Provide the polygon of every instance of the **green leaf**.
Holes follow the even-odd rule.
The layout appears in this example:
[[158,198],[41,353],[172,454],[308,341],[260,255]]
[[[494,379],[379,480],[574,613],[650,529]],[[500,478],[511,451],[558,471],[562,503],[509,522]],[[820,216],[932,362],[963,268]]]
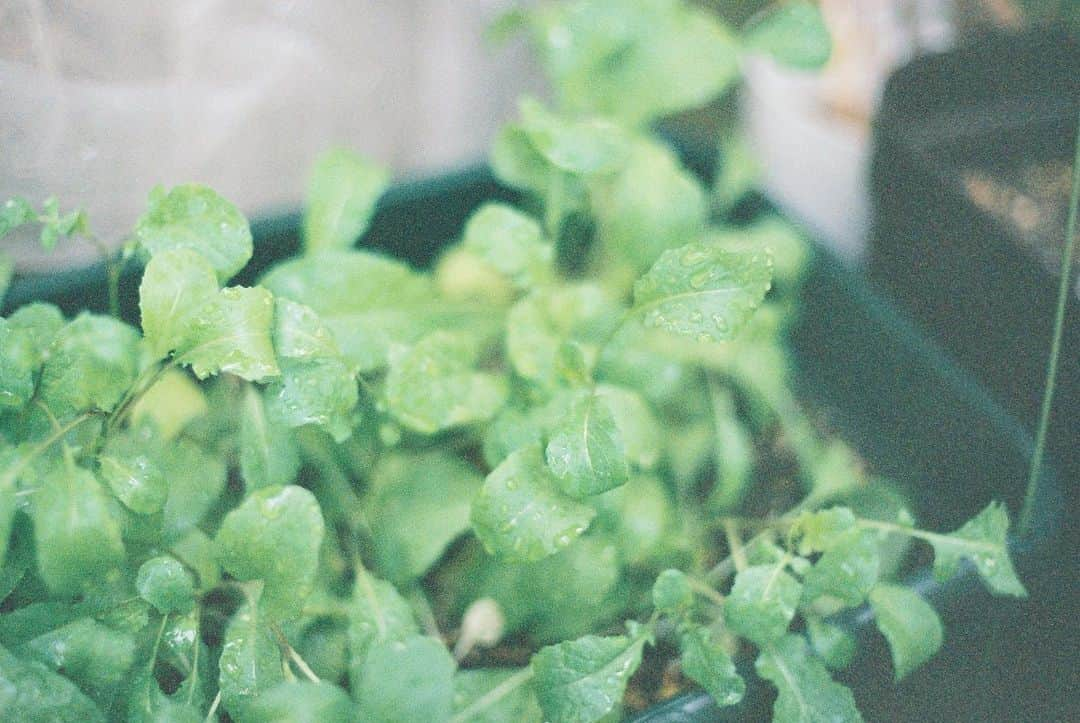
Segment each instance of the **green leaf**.
[[200,591],[207,591],[216,587],[221,577],[221,570],[216,558],[216,549],[212,540],[201,530],[197,528],[193,528],[186,531],[173,542],[169,551],[197,574]]
[[[15,481],[5,477],[0,479],[0,566],[4,565],[9,559],[9,546],[15,521],[15,516],[19,503],[16,494],[16,486]],[[0,582],[0,601],[6,598],[22,576],[29,565],[29,559],[20,564],[16,563],[19,567],[9,572],[17,574],[18,578],[9,584]],[[5,456],[4,452],[0,450],[0,465],[6,466],[12,463]],[[18,554],[19,543],[15,543],[12,558],[16,558]],[[4,579],[9,570],[5,569],[0,572],[0,580]]]
[[194,608],[194,585],[190,575],[176,558],[168,556],[161,556],[149,559],[139,567],[136,581],[136,587],[141,597],[153,605],[162,614],[176,613],[185,614]]
[[289,619],[299,615],[304,601],[312,591],[324,532],[324,523],[317,501],[309,491],[297,486],[275,487],[259,488],[249,494],[240,505],[227,514],[215,539],[222,568],[239,580],[263,580],[265,583],[259,609],[270,619]]
[[295,480],[300,467],[300,458],[293,435],[281,424],[270,417],[262,396],[254,386],[248,386],[244,392],[243,406],[240,410],[239,451],[241,474],[248,490],[288,484]]
[[503,378],[490,373],[475,371],[476,353],[475,345],[464,336],[442,331],[427,335],[411,348],[392,358],[385,386],[385,398],[388,410],[406,427],[423,434],[433,434],[453,427],[484,421],[491,418],[505,402],[507,391]]
[[220,290],[216,297],[201,307],[198,314],[191,320],[187,343],[177,351],[177,362],[190,365],[197,378],[204,379],[211,374],[226,373],[233,374],[249,381],[261,381],[280,374],[274,353],[271,337],[273,314],[273,296],[263,288],[230,287]]
[[507,278],[519,289],[531,288],[550,280],[552,273],[553,247],[545,238],[539,223],[509,205],[498,203],[486,203],[472,214],[466,223],[463,235],[463,248],[477,256]]
[[733,587],[724,604],[724,617],[729,628],[762,648],[781,638],[785,633],[795,613],[803,586],[784,570],[783,564],[750,566],[737,574]]
[[817,656],[830,668],[839,670],[847,668],[850,664],[856,651],[856,643],[853,637],[839,627],[823,622],[817,618],[809,617],[807,621],[807,629],[812,647]]
[[0,409],[18,409],[26,405],[34,394],[35,384],[34,375],[40,363],[30,333],[13,325],[6,319],[0,317]]
[[98,457],[100,475],[118,499],[133,512],[146,515],[157,513],[164,507],[169,493],[169,483],[158,461],[164,454],[164,446],[152,427],[142,426],[111,437]]
[[589,175],[609,173],[617,169],[624,160],[627,150],[627,142],[624,131],[617,125],[605,119],[572,120],[560,117],[544,108],[539,102],[531,98],[524,98],[519,103],[519,111],[522,117],[520,126],[537,152],[550,164],[561,171],[575,175]]
[[4,648],[0,646],[0,708],[8,720],[59,723],[105,723],[106,719],[99,708],[71,682],[63,677],[50,671],[42,663],[26,663],[18,659]]
[[387,170],[346,149],[332,149],[319,156],[315,163],[308,187],[306,211],[304,217],[304,235],[306,252],[310,253],[326,249],[345,249],[351,247],[367,229],[379,198],[388,186],[390,175]]
[[131,424],[136,426],[145,421],[152,422],[163,440],[172,441],[190,424],[210,412],[207,398],[202,390],[185,372],[170,368],[142,395],[132,408],[131,415]]
[[354,719],[352,702],[349,697],[341,688],[325,682],[319,683],[304,681],[282,682],[241,705],[237,718],[240,723],[351,723]]
[[483,482],[476,469],[459,459],[444,453],[433,452],[420,455],[395,455],[381,458],[373,476],[374,493],[365,507],[371,524],[375,558],[379,572],[397,583],[404,583],[420,577],[441,557],[448,546],[470,526],[471,500]]
[[561,106],[574,113],[597,113],[613,116],[625,124],[643,126],[661,116],[698,106],[724,91],[738,76],[737,42],[715,14],[680,2],[614,2],[606,0],[587,1],[544,6],[534,14],[533,38],[545,71],[554,87]]
[[530,683],[519,684],[519,680],[524,676],[532,674],[529,670],[495,669],[458,670],[454,677],[453,713],[470,723],[542,723],[542,714]]
[[32,205],[25,199],[21,197],[13,197],[4,202],[0,207],[0,239],[19,226],[29,223],[37,218],[37,214]]
[[689,625],[682,632],[679,639],[681,656],[681,666],[685,675],[702,686],[720,707],[736,704],[741,701],[745,692],[745,682],[737,672],[734,663],[720,641],[716,639],[709,628],[698,625]]
[[820,9],[815,5],[804,0],[797,0],[776,5],[763,14],[744,30],[742,41],[747,49],[767,53],[782,64],[799,69],[811,70],[823,67],[829,59],[832,47],[831,40]]
[[889,642],[896,677],[898,681],[933,657],[941,647],[943,640],[943,626],[934,608],[913,590],[895,585],[879,584],[869,593],[870,604],[875,613],[877,626]]
[[419,629],[409,604],[390,583],[373,577],[364,570],[358,570],[352,598],[348,608],[348,622],[347,635],[350,654],[350,687],[355,691],[361,687],[364,676],[362,664],[373,645],[381,642],[405,640],[418,634]]
[[135,240],[152,256],[171,249],[191,249],[207,259],[216,272],[220,281],[225,282],[243,268],[251,257],[253,250],[252,235],[247,221],[234,205],[206,187],[195,184],[175,186],[168,193],[160,186],[150,192],[148,209],[138,220],[134,233]]
[[682,166],[676,154],[665,146],[647,139],[637,139],[633,144],[626,164],[608,180],[596,184],[591,195],[592,208],[602,228],[602,239],[606,250],[615,258],[625,260],[637,274],[648,269],[663,251],[680,246],[697,237],[705,226],[708,215],[706,194],[695,176]]
[[640,394],[627,388],[608,384],[597,384],[596,389],[596,396],[610,411],[625,448],[626,459],[635,467],[642,470],[652,469],[659,461],[661,455],[663,434],[660,424],[650,406]]
[[271,418],[287,427],[293,428],[311,424],[323,427],[340,444],[352,434],[352,413],[360,399],[354,371],[341,358],[327,358],[308,361],[296,361],[284,359],[280,362],[281,376],[268,386],[266,403],[267,413]]
[[362,665],[361,684],[353,693],[357,703],[359,719],[369,721],[394,721],[398,723],[441,723],[449,719],[454,695],[453,678],[456,666],[453,658],[442,643],[426,636],[412,635],[404,639],[376,642],[368,650]]
[[629,475],[624,441],[607,401],[591,390],[584,390],[576,395],[567,416],[551,430],[545,452],[547,463],[564,493],[578,499],[601,493],[624,484]]
[[132,384],[138,371],[137,347],[139,335],[133,328],[110,317],[83,312],[59,330],[50,348],[42,371],[39,396],[57,418],[64,418],[85,410],[96,409],[111,411]]
[[171,698],[162,691],[152,670],[142,670],[130,684],[131,692],[127,712],[127,723],[198,723],[205,719],[199,710],[182,700],[187,682]]
[[77,684],[89,695],[100,701],[108,698],[110,693],[127,680],[129,671],[135,660],[136,640],[131,634],[115,630],[87,617],[82,617],[37,637],[27,643],[27,648],[34,658],[47,665],[50,669],[60,672]]
[[163,358],[171,351],[189,347],[192,327],[207,304],[217,296],[219,287],[216,271],[207,258],[191,248],[165,249],[154,255],[146,266],[139,290],[139,303],[142,328],[148,344],[157,358]]
[[62,313],[55,305],[44,302],[35,302],[22,306],[7,318],[8,324],[14,329],[18,329],[29,333],[33,345],[35,364],[41,364],[48,355],[51,346],[56,336],[66,323]]
[[634,313],[642,318],[646,327],[654,328],[704,341],[725,341],[733,338],[750,319],[770,287],[772,259],[764,252],[745,253],[729,252],[713,244],[698,242],[664,252],[652,267],[634,286]]
[[779,692],[773,710],[773,722],[778,723],[809,723],[819,721],[830,721],[838,723],[852,723],[863,720],[855,705],[854,697],[849,689],[833,681],[823,664],[811,654],[804,639],[795,635],[786,635],[761,652],[755,664],[758,675],[774,684]]
[[658,611],[664,614],[674,616],[682,616],[691,610],[693,606],[693,592],[689,581],[685,573],[674,569],[669,569],[662,572],[657,578],[652,589],[653,604]]
[[717,479],[708,499],[708,509],[724,513],[730,513],[738,508],[752,481],[757,454],[752,437],[739,419],[733,396],[729,391],[718,387],[710,380],[710,395],[713,407],[714,458]]
[[624,636],[604,637],[589,635],[578,639],[543,648],[532,657],[537,698],[546,720],[552,723],[575,723],[581,721],[595,721],[612,711],[621,703],[628,680],[640,664],[643,648],[648,636],[642,635],[631,638]]
[[[14,276],[14,264],[10,256],[4,253],[0,253],[0,308],[2,308],[3,302],[11,282]],[[0,237],[4,236],[1,228],[0,230]]]
[[85,583],[96,581],[124,561],[124,547],[117,522],[109,512],[107,495],[94,475],[86,469],[60,466],[56,468],[43,479],[33,495],[32,512],[39,573],[46,584],[57,595],[69,596],[81,592]]
[[848,507],[835,507],[823,510],[802,512],[792,526],[792,535],[799,535],[798,551],[802,556],[828,549],[845,540],[851,530],[855,528],[856,518]]
[[334,336],[314,310],[305,305],[286,298],[276,298],[275,302],[273,340],[276,353],[281,358],[303,361],[340,357],[340,351]]
[[1008,554],[1007,536],[1009,523],[1007,510],[1000,502],[992,502],[981,512],[950,535],[934,535],[929,539],[935,550],[934,573],[942,581],[955,574],[962,558],[973,562],[981,578],[993,594],[1026,597],[1027,592],[1017,576]]
[[249,599],[235,614],[226,628],[219,664],[219,682],[222,704],[231,716],[238,717],[242,714],[244,705],[253,698],[279,684],[283,679],[282,663],[279,645],[274,639],[261,607]]
[[168,492],[164,507],[163,528],[164,536],[167,541],[175,540],[200,523],[225,489],[226,481],[226,468],[223,460],[209,454],[196,444],[185,438],[169,442],[158,461],[163,474],[168,481]]
[[821,596],[829,596],[838,600],[845,606],[852,607],[861,604],[876,583],[880,572],[880,557],[878,544],[873,533],[854,529],[833,542],[804,576],[804,596],[809,601]]
[[493,554],[523,561],[537,560],[567,547],[571,541],[583,533],[595,515],[595,510],[564,495],[559,489],[557,481],[544,463],[538,446],[528,446],[510,455],[487,477],[473,503],[471,518],[475,532],[488,551]]

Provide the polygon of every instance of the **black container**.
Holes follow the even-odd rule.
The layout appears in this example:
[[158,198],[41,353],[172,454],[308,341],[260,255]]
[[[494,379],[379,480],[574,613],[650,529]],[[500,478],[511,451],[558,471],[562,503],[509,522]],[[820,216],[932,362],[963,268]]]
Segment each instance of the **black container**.
[[[1022,501],[1024,472],[1031,445],[1028,435],[968,377],[824,251],[816,252],[791,340],[800,395],[830,418],[830,424],[866,458],[875,471],[894,478],[912,490],[920,522],[933,529],[953,530],[995,498],[1005,501],[1015,516]],[[993,621],[1023,618],[1025,602],[989,597],[969,565],[956,578],[941,586],[923,568],[907,580],[942,611],[948,641],[942,654],[899,686],[893,686],[888,651],[864,608],[843,620],[868,643],[843,681],[853,685],[858,703],[868,720],[991,720],[1007,691],[988,690],[971,678],[983,665],[971,651],[1010,643],[996,635]],[[423,264],[459,234],[468,212],[486,198],[513,198],[482,169],[392,188],[382,203],[365,242]],[[719,712],[703,694],[686,695],[655,708],[638,719],[659,722],[768,719],[771,702],[767,686],[751,683],[745,703]],[[45,297],[71,310],[88,305],[100,309],[104,303],[104,273],[100,270],[64,276],[61,283],[19,280],[11,291],[12,304]],[[1043,564],[1040,554],[1050,543],[1060,523],[1060,490],[1052,474],[1046,473],[1036,505],[1038,535],[1012,544],[1020,576],[1026,579]],[[289,215],[254,223],[259,266],[246,269],[237,281],[251,282],[265,266],[298,250],[299,215]],[[124,310],[135,316],[135,278],[125,279]]]

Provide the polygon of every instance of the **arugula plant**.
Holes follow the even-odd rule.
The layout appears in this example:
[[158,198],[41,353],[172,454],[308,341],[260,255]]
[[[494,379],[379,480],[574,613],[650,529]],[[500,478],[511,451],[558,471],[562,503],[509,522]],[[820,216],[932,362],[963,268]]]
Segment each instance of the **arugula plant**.
[[[86,311],[69,320],[48,303],[29,304],[0,321],[0,703],[12,720],[202,720],[225,714],[236,721],[597,721],[619,716],[632,679],[645,679],[650,660],[678,657],[683,675],[725,706],[739,703],[746,686],[731,656],[756,649],[756,673],[777,688],[776,721],[859,720],[852,694],[830,676],[851,662],[855,643],[830,617],[843,609],[869,604],[891,649],[897,679],[923,664],[943,643],[936,612],[913,591],[889,582],[910,540],[930,544],[942,579],[969,561],[996,595],[1024,595],[1006,550],[1007,514],[996,502],[951,534],[920,530],[889,483],[869,476],[843,442],[822,436],[790,392],[782,335],[806,255],[800,237],[776,217],[739,229],[710,225],[707,190],[649,130],[652,120],[709,100],[736,81],[741,53],[760,50],[797,67],[816,67],[827,57],[828,39],[811,4],[786,3],[739,32],[676,0],[579,0],[514,14],[499,27],[529,31],[555,89],[555,108],[530,99],[494,143],[493,168],[529,198],[521,208],[494,202],[479,207],[432,271],[355,247],[389,178],[385,171],[344,150],[325,154],[312,172],[302,254],[271,268],[254,288],[227,284],[254,254],[249,224],[231,203],[201,185],[154,190],[125,254],[146,262],[139,290],[140,325]],[[15,200],[4,206],[4,229],[41,222],[45,243],[85,230],[85,220]],[[768,446],[785,448],[787,483],[767,468]]]

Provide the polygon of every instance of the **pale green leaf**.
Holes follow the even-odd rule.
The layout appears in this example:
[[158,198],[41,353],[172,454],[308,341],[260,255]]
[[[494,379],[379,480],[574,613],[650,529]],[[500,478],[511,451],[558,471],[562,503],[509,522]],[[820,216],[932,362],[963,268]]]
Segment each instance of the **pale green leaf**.
[[627,388],[608,384],[598,384],[595,389],[597,399],[602,402],[610,411],[623,444],[627,460],[635,467],[642,470],[652,469],[660,459],[663,433],[659,422],[650,406],[640,394]]
[[266,407],[268,416],[274,421],[291,428],[312,424],[323,427],[337,442],[342,442],[352,434],[352,413],[357,404],[359,396],[355,373],[341,358],[326,358],[307,361],[297,361],[286,359],[280,361],[281,376],[273,381],[267,389]]
[[193,609],[195,603],[194,594],[194,584],[190,575],[179,561],[172,557],[166,555],[148,559],[139,568],[136,579],[136,587],[141,597],[153,605],[162,614],[176,613],[185,614]]
[[138,334],[133,328],[113,318],[84,312],[59,330],[49,350],[42,372],[39,395],[55,416],[63,418],[85,410],[96,409],[111,411],[132,384],[138,371]]
[[458,670],[454,677],[453,713],[457,716],[472,723],[541,723],[542,715],[530,682],[519,683],[522,676],[531,674],[529,670],[495,669]]
[[724,620],[732,631],[763,647],[781,638],[785,633],[795,613],[803,586],[783,568],[782,564],[769,565],[754,565],[739,572],[724,605]]
[[44,664],[22,662],[7,650],[0,646],[0,708],[8,720],[59,723],[105,723],[106,719],[100,709],[69,680],[49,670]]
[[521,128],[536,151],[550,164],[561,171],[576,175],[589,175],[609,173],[618,168],[624,160],[627,152],[627,140],[624,131],[617,125],[605,119],[569,119],[561,117],[547,110],[536,99],[526,98],[520,101]]
[[466,337],[448,332],[436,332],[423,338],[413,346],[392,358],[384,393],[388,411],[407,428],[425,434],[432,434],[454,427],[489,420],[506,400],[507,390],[504,379],[493,374],[475,370],[477,351],[474,344]]
[[869,600],[876,617],[876,624],[890,644],[896,679],[900,680],[935,655],[942,645],[944,633],[942,623],[935,610],[918,594],[910,589],[894,585],[878,584],[869,594]]
[[109,511],[107,495],[99,481],[87,469],[59,466],[43,479],[33,495],[32,513],[39,574],[54,594],[69,596],[81,592],[84,584],[98,580],[124,560],[124,548],[118,524]]
[[265,584],[259,604],[261,610],[269,619],[287,619],[299,616],[304,601],[313,589],[325,524],[318,503],[309,491],[297,486],[275,487],[259,488],[249,494],[240,505],[227,514],[215,539],[222,568],[239,580],[263,580]]
[[139,244],[152,256],[171,249],[191,249],[206,258],[215,270],[220,281],[227,281],[246,265],[253,252],[252,235],[247,221],[234,205],[203,185],[189,184],[175,187],[166,193],[160,185],[150,193],[148,209],[137,222],[134,235]]
[[722,644],[708,627],[697,625],[689,625],[682,632],[679,639],[682,672],[688,677],[701,685],[720,707],[736,704],[742,700],[746,688],[744,680],[736,671],[734,663]]
[[850,664],[856,651],[856,641],[852,636],[839,627],[824,622],[812,617],[807,620],[807,626],[810,642],[816,655],[821,658],[825,665],[833,669],[846,669]]
[[280,648],[272,633],[261,606],[249,600],[234,614],[225,631],[219,666],[219,682],[222,705],[233,716],[239,716],[248,701],[282,682],[283,676]]
[[565,548],[587,528],[595,513],[592,508],[564,495],[559,489],[557,481],[545,465],[538,446],[529,446],[509,455],[486,479],[480,491],[473,501],[471,519],[475,532],[488,551],[493,554],[519,560],[537,560]]
[[230,287],[219,291],[214,298],[203,306],[191,321],[187,342],[176,354],[178,363],[189,365],[200,380],[212,374],[229,373],[251,381],[262,381],[280,374],[271,339],[273,312],[273,296],[263,288]]
[[694,600],[692,587],[685,573],[674,569],[669,569],[662,572],[657,578],[652,589],[652,597],[655,608],[663,614],[675,616],[682,616],[692,609]]
[[648,636],[643,635],[632,638],[624,636],[603,637],[590,635],[578,639],[543,648],[533,656],[534,683],[538,700],[546,720],[552,723],[574,723],[597,720],[615,709],[621,703],[628,680],[640,664],[643,648]]
[[1017,576],[1008,553],[1008,542],[1007,537],[1009,522],[1007,509],[1000,502],[992,502],[981,512],[950,535],[934,535],[928,539],[935,549],[934,572],[938,578],[944,580],[954,575],[962,559],[968,559],[974,564],[982,580],[994,594],[1026,597],[1027,592]]
[[163,440],[170,441],[176,437],[191,423],[204,416],[209,410],[206,394],[186,373],[175,369],[169,369],[143,394],[132,408],[131,415],[131,423],[136,426],[145,421],[152,421]]
[[136,513],[146,515],[157,513],[164,507],[169,493],[169,483],[159,462],[165,453],[165,446],[150,426],[130,428],[121,434],[114,434],[107,442],[98,457],[99,474],[115,495],[127,508]]
[[724,341],[733,338],[748,322],[770,288],[771,260],[765,252],[742,253],[726,251],[714,244],[699,242],[665,251],[646,274],[634,284],[634,311],[648,328],[654,328],[704,341]]
[[352,598],[349,604],[347,636],[350,655],[349,670],[351,688],[356,691],[363,684],[364,672],[362,665],[373,644],[389,641],[402,641],[419,633],[419,629],[409,604],[390,583],[373,577],[364,570],[358,570]]
[[164,358],[170,351],[187,347],[194,323],[204,307],[216,297],[219,287],[215,270],[206,257],[189,248],[165,249],[154,255],[147,265],[139,289],[139,303],[143,333],[155,357]]
[[168,492],[164,507],[163,532],[166,540],[175,540],[200,523],[208,511],[220,497],[226,485],[226,467],[222,460],[209,454],[196,444],[185,438],[169,442],[158,461],[163,475],[167,481]]
[[35,385],[34,375],[40,362],[30,333],[13,325],[6,319],[0,317],[0,410],[21,408],[30,400],[34,393]]
[[547,463],[564,493],[578,499],[601,493],[624,484],[629,474],[625,445],[610,408],[605,400],[591,390],[584,390],[576,395],[567,416],[551,430],[545,452]]
[[207,591],[216,587],[221,577],[221,572],[216,555],[216,548],[213,541],[201,530],[197,528],[193,528],[186,531],[173,542],[169,552],[184,562],[187,567],[194,571],[198,577],[198,584],[200,591]]
[[323,153],[316,161],[309,181],[304,219],[304,235],[306,251],[310,253],[324,249],[343,249],[351,247],[367,229],[379,198],[389,184],[390,174],[386,169],[346,149],[333,149]]
[[249,386],[244,392],[243,404],[240,410],[239,451],[241,473],[247,489],[289,484],[294,480],[300,467],[300,458],[293,435],[280,423],[269,416],[263,397],[255,387]]
[[729,513],[737,509],[753,479],[753,474],[758,455],[751,434],[740,421],[732,394],[725,389],[719,388],[710,380],[710,395],[713,407],[714,461],[716,468],[716,482],[710,494],[708,502],[709,509],[723,513]]
[[880,570],[879,546],[873,533],[857,530],[852,530],[833,541],[804,576],[804,596],[808,601],[823,596],[837,599],[843,606],[853,607],[862,603],[870,590],[876,584]]
[[340,356],[340,350],[333,335],[315,311],[306,305],[284,298],[275,298],[273,338],[274,347],[278,357],[301,361],[321,359]]
[[352,723],[354,719],[352,702],[349,697],[341,688],[326,682],[295,681],[282,683],[262,692],[242,705],[236,717],[238,723]]
[[7,319],[10,326],[15,329],[20,329],[29,333],[33,345],[35,364],[40,364],[44,361],[57,334],[65,325],[65,320],[62,313],[55,305],[44,302],[32,302],[21,307],[12,313]]
[[32,204],[23,197],[11,197],[0,206],[0,239],[16,227],[32,222],[36,219],[37,214]]
[[82,617],[36,637],[27,643],[27,648],[34,658],[47,665],[51,669],[62,673],[77,684],[88,694],[100,701],[107,698],[117,687],[127,681],[129,671],[135,660],[136,640],[131,634],[112,629],[88,617]]
[[755,664],[758,675],[774,684],[779,693],[773,708],[773,722],[778,723],[816,723],[826,721],[838,723],[853,723],[863,720],[855,705],[854,697],[849,689],[833,681],[824,665],[811,654],[804,639],[795,635],[786,635],[761,652]]
[[809,511],[801,513],[792,526],[793,535],[799,535],[798,552],[803,555],[819,552],[832,547],[844,539],[855,526],[857,519],[848,507],[835,507],[818,511]]
[[793,68],[811,70],[821,68],[829,59],[832,48],[831,39],[820,9],[816,5],[804,0],[795,0],[774,6],[762,14],[744,30],[742,40],[745,47],[751,50],[766,53],[781,63]]
[[533,287],[549,280],[552,274],[553,246],[544,239],[543,231],[537,221],[508,205],[500,203],[487,203],[472,214],[466,223],[462,241],[463,248],[480,258],[521,289]]
[[450,716],[454,695],[453,680],[456,664],[446,647],[439,640],[419,635],[413,635],[400,640],[379,641],[372,644],[363,660],[360,686],[353,691],[360,720],[402,723],[444,723]]

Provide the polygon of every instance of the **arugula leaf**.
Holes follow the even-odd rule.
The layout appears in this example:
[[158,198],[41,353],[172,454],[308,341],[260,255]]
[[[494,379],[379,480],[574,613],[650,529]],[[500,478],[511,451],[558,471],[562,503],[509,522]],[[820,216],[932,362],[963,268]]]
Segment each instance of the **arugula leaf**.
[[26,647],[33,657],[73,681],[89,695],[100,703],[107,703],[118,687],[127,680],[129,671],[135,660],[136,640],[131,634],[110,628],[88,617],[82,617],[34,638],[27,643]]
[[163,453],[163,445],[152,427],[131,428],[124,433],[113,435],[98,456],[99,474],[119,500],[133,512],[146,515],[157,513],[164,507],[168,496],[168,482],[158,462]]
[[733,338],[749,320],[770,287],[772,261],[767,254],[729,252],[711,243],[692,243],[680,248],[665,251],[651,268],[634,286],[634,313],[643,319],[645,326],[691,337],[701,341],[724,341]]
[[57,723],[105,723],[106,719],[100,709],[69,680],[49,670],[41,663],[29,663],[21,661],[4,648],[0,646],[0,708],[8,719],[22,721],[51,721]]
[[693,606],[693,592],[689,581],[685,573],[674,569],[667,569],[658,576],[652,588],[652,597],[654,606],[659,612],[673,616],[682,616],[691,610]]
[[271,723],[283,721],[295,721],[299,723],[351,723],[354,719],[352,702],[349,697],[340,687],[324,682],[295,681],[281,683],[260,693],[243,704],[238,719],[244,723]]
[[207,398],[201,388],[184,372],[170,368],[142,395],[132,408],[131,415],[131,425],[137,427],[144,423],[153,423],[161,439],[167,441],[173,441],[188,425],[206,414],[209,410]]
[[31,222],[36,219],[37,215],[31,203],[22,197],[14,197],[5,201],[0,207],[0,238],[2,238],[17,227]]
[[503,404],[508,394],[504,379],[493,374],[474,370],[477,354],[474,343],[463,335],[439,331],[426,336],[410,348],[392,356],[384,392],[387,408],[405,427],[424,434],[433,434],[453,427],[484,421],[491,418]]
[[47,358],[51,346],[56,336],[66,323],[62,313],[55,305],[44,302],[34,302],[20,307],[6,319],[11,328],[27,332],[30,336],[34,351],[35,365],[40,365]]
[[744,47],[769,54],[779,62],[793,68],[809,70],[820,68],[826,64],[830,57],[832,48],[831,39],[820,10],[817,6],[804,0],[796,0],[775,6],[761,15],[744,30],[742,40]]
[[312,591],[317,568],[319,549],[324,535],[324,523],[318,503],[309,491],[298,486],[272,487],[259,488],[248,494],[242,503],[226,515],[215,539],[222,568],[240,580],[263,580],[265,584],[259,606],[267,618],[277,620],[298,617],[304,601]]
[[364,674],[361,664],[374,644],[390,641],[402,641],[419,633],[419,628],[408,603],[390,583],[373,577],[364,570],[359,570],[355,581],[352,600],[348,608],[348,619],[347,637],[351,655],[350,668],[350,681],[352,690],[358,690],[361,686]]
[[499,203],[486,203],[472,214],[465,225],[462,243],[464,249],[476,255],[508,279],[519,289],[531,288],[549,281],[552,274],[553,247],[545,238],[540,225],[533,219],[510,206]]
[[176,613],[185,614],[194,608],[195,603],[194,592],[194,584],[190,576],[181,563],[171,556],[164,555],[149,559],[141,565],[136,578],[136,587],[141,597],[153,605],[162,614]]
[[146,340],[156,357],[163,358],[171,351],[188,347],[193,324],[205,306],[217,296],[219,286],[215,269],[206,257],[190,248],[168,248],[154,255],[146,266],[139,289],[139,303],[142,327]]
[[799,536],[798,550],[800,554],[806,555],[828,549],[845,540],[851,530],[855,528],[856,519],[851,509],[844,507],[833,507],[828,509],[801,513],[792,526],[792,534]]
[[263,397],[255,387],[249,385],[244,392],[243,405],[240,411],[239,450],[241,474],[248,490],[271,486],[285,485],[293,481],[300,467],[300,459],[294,438],[283,425],[270,418]]
[[97,580],[124,562],[125,552],[117,520],[110,514],[106,493],[91,471],[81,468],[59,466],[42,479],[33,496],[32,514],[39,575],[55,595],[72,596],[82,591],[84,585]]
[[869,600],[876,617],[876,624],[889,642],[897,681],[920,666],[936,654],[943,642],[943,626],[935,610],[917,593],[907,588],[893,585],[879,584],[869,593]]
[[605,119],[595,118],[580,120],[569,120],[547,110],[535,99],[525,98],[519,101],[519,110],[521,117],[521,128],[537,152],[552,166],[566,173],[583,176],[610,173],[620,166],[626,154],[626,140],[623,130],[617,125]]
[[807,629],[811,645],[816,655],[830,668],[838,670],[847,668],[853,659],[856,649],[856,643],[853,637],[841,628],[824,622],[811,616],[807,621]]
[[547,465],[558,481],[562,491],[571,497],[579,499],[601,493],[624,484],[629,474],[624,442],[611,409],[593,390],[581,390],[571,403],[568,415],[551,430],[545,452]]
[[615,709],[622,699],[628,680],[640,664],[643,648],[649,638],[649,634],[639,634],[632,637],[623,636],[603,637],[590,635],[574,640],[543,648],[532,657],[537,698],[546,720],[557,723],[597,720]]
[[798,636],[790,634],[784,636],[760,653],[755,664],[758,675],[774,684],[779,692],[773,710],[773,722],[778,723],[804,723],[810,721],[834,721],[841,723],[862,721],[851,692],[848,688],[833,681],[823,664],[811,655],[805,640]]
[[127,713],[127,723],[198,723],[204,719],[200,711],[180,699],[183,695],[183,687],[174,694],[175,698],[165,695],[151,670],[144,670],[133,678]]
[[170,553],[183,561],[198,577],[199,591],[207,591],[213,589],[221,580],[221,571],[216,556],[216,549],[212,540],[201,530],[197,528],[191,528],[173,541],[169,549]]
[[662,434],[660,424],[649,405],[640,394],[628,388],[607,384],[597,384],[595,390],[595,397],[609,409],[614,420],[618,435],[622,440],[627,460],[633,467],[642,470],[652,469],[658,462],[661,456]]
[[36,355],[31,335],[24,330],[13,325],[6,319],[0,317],[0,409],[18,409],[27,404],[34,394],[35,386],[34,376],[40,364],[40,360]]
[[539,446],[532,445],[521,449],[510,455],[487,476],[481,489],[473,501],[471,519],[476,535],[490,553],[519,561],[537,560],[565,548],[586,529],[596,513],[594,509],[564,495],[559,489],[558,482],[543,462]]
[[247,221],[234,205],[207,187],[195,184],[188,184],[175,187],[167,192],[160,185],[150,192],[148,210],[138,219],[133,236],[151,257],[171,249],[190,249],[202,255],[215,270],[220,281],[227,281],[246,265],[253,253],[252,235]]
[[820,558],[804,575],[804,596],[808,601],[824,595],[838,599],[844,606],[853,607],[862,603],[877,581],[880,570],[880,557],[878,544],[873,534],[865,531],[853,530],[836,540],[825,551]]
[[518,684],[518,680],[531,675],[531,670],[527,668],[519,671],[503,669],[476,669],[460,670],[454,675],[453,720],[474,723],[541,723],[543,716],[530,683]]
[[453,698],[453,678],[456,665],[450,653],[441,642],[425,636],[411,635],[402,640],[376,641],[369,648],[361,666],[360,686],[353,692],[360,720],[381,721],[398,721],[402,723],[425,723],[446,721],[450,715]]
[[305,250],[310,254],[325,249],[348,249],[367,229],[379,198],[388,186],[391,175],[387,170],[348,150],[339,148],[324,152],[316,159],[309,183],[304,221]]
[[724,617],[729,629],[764,648],[784,636],[795,613],[803,586],[793,577],[785,571],[782,564],[751,566],[739,572],[724,605]]
[[261,381],[280,375],[271,340],[273,312],[273,296],[263,288],[230,287],[220,290],[213,299],[201,307],[196,317],[191,320],[187,343],[177,353],[177,363],[189,365],[198,379],[204,379],[212,374],[229,373],[250,381]]
[[273,638],[261,607],[256,601],[248,599],[232,617],[225,631],[219,666],[219,688],[223,706],[230,715],[242,719],[243,708],[248,701],[273,688],[283,681],[282,661],[279,646]]
[[994,594],[1026,597],[1027,592],[1017,576],[1008,554],[1007,535],[1009,522],[1007,509],[1000,502],[992,502],[985,509],[950,535],[932,535],[927,538],[935,550],[934,571],[939,580],[945,580],[955,574],[962,558],[971,560],[986,585]]
[[682,670],[691,679],[700,684],[719,706],[734,705],[741,701],[745,692],[745,682],[737,672],[734,663],[719,640],[714,639],[712,631],[707,627],[691,624],[682,629],[679,640]]

